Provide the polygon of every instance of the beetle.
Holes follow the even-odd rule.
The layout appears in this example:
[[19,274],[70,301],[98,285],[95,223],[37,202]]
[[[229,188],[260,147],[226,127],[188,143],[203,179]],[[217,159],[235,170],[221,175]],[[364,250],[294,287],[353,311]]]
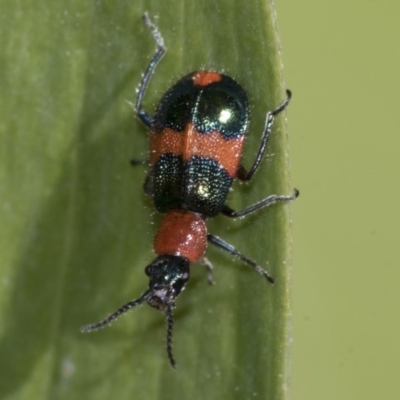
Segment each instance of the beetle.
[[156,43],[157,49],[141,80],[134,108],[139,119],[150,131],[149,171],[144,184],[145,192],[152,196],[155,210],[165,214],[154,240],[154,250],[158,257],[144,269],[149,279],[149,287],[139,298],[129,302],[102,321],[81,327],[82,332],[89,332],[108,325],[122,314],[145,302],[164,313],[166,317],[167,356],[172,367],[177,367],[172,351],[173,312],[176,299],[183,290],[190,277],[190,263],[204,261],[208,270],[208,280],[212,284],[211,265],[203,256],[209,243],[235,256],[263,276],[272,284],[275,280],[265,269],[219,237],[207,232],[206,220],[221,214],[231,218],[239,218],[276,203],[293,201],[300,194],[296,188],[292,195],[272,195],[240,211],[233,210],[226,204],[227,196],[234,180],[250,181],[257,170],[264,156],[275,117],[288,107],[292,93],[287,89],[287,99],[276,109],[267,113],[265,125],[254,162],[248,172],[240,163],[245,136],[249,125],[249,101],[244,89],[232,78],[222,73],[205,70],[196,71],[187,75],[174,84],[164,95],[157,106],[154,116],[150,116],[141,105],[150,79],[166,51],[163,37],[146,12],[143,18]]

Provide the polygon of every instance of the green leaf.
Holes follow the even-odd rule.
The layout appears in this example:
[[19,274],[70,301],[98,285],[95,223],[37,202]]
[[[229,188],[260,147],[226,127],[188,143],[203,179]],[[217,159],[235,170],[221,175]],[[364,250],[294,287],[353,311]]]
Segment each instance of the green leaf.
[[[251,269],[216,249],[209,249],[208,254],[214,265],[215,287],[207,285],[204,268],[194,265],[191,280],[179,300],[175,315],[174,352],[178,365],[177,372],[170,368],[165,352],[165,328],[163,315],[147,306],[131,312],[110,327],[92,334],[80,334],[80,326],[100,319],[143,292],[148,284],[143,268],[153,259],[152,241],[160,216],[154,216],[151,201],[141,190],[145,172],[142,167],[130,168],[131,157],[146,158],[147,134],[124,100],[132,101],[142,73],[155,50],[155,45],[141,18],[144,11],[150,12],[164,36],[168,50],[151,82],[145,105],[151,114],[162,93],[180,76],[200,68],[221,70],[232,76],[245,87],[252,103],[252,121],[243,162],[248,167],[254,158],[266,114],[285,99],[273,2],[231,0],[188,2],[177,1],[151,2],[138,6],[135,2],[87,1],[56,2],[46,1],[32,3],[3,0],[0,21],[1,64],[0,81],[1,92],[0,247],[1,256],[0,297],[0,393],[2,399],[207,399],[283,399],[287,398],[289,325],[290,226],[288,205],[279,204],[241,220],[231,221],[219,216],[208,223],[210,232],[220,236],[266,268],[279,280],[273,287]],[[234,209],[241,209],[273,193],[289,194],[293,191],[288,182],[287,143],[283,115],[275,123],[266,159],[250,185],[235,185],[228,202]]]

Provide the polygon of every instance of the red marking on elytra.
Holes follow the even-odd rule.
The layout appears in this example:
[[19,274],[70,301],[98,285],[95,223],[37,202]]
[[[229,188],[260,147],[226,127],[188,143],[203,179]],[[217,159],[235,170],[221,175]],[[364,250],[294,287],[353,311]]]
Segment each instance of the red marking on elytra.
[[192,77],[192,79],[195,85],[200,86],[206,86],[212,83],[217,82],[221,80],[221,74],[217,73],[218,72],[204,71],[199,71],[195,73],[194,73]]
[[193,124],[189,123],[183,132],[177,132],[167,127],[160,132],[153,132],[151,136],[150,157],[151,164],[155,165],[160,156],[164,154],[173,154],[182,156],[183,161],[187,161],[193,156],[208,157],[218,162],[228,173],[231,177],[235,177],[237,172],[243,147],[244,135],[229,139],[225,138],[217,131],[206,134],[199,133],[195,128]]

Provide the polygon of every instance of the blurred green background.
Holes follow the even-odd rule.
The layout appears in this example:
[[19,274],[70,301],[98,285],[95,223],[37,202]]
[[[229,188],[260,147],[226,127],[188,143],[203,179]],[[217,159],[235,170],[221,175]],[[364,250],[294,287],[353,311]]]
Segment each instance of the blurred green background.
[[292,183],[301,189],[301,197],[293,208],[294,240],[292,396],[294,400],[400,399],[400,391],[398,383],[400,352],[399,292],[400,270],[398,242],[400,191],[398,181],[400,174],[399,98],[400,45],[399,3],[394,1],[352,1],[318,2],[307,0],[299,2],[276,0],[278,22],[283,50],[285,80],[294,93],[294,100],[289,113],[290,156]]

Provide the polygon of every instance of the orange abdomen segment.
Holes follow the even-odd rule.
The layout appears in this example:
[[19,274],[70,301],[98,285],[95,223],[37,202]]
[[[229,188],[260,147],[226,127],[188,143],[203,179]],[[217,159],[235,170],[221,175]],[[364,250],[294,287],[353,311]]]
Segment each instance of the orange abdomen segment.
[[191,262],[196,262],[202,257],[207,247],[207,228],[204,219],[199,215],[190,211],[176,210],[171,210],[165,216],[157,232],[154,243],[154,250],[159,255],[173,255],[187,258]]

